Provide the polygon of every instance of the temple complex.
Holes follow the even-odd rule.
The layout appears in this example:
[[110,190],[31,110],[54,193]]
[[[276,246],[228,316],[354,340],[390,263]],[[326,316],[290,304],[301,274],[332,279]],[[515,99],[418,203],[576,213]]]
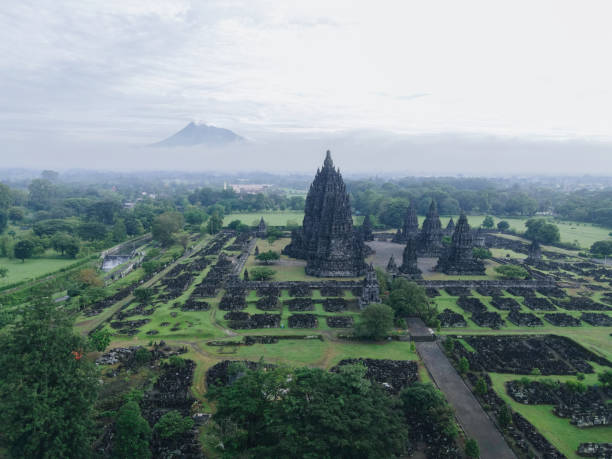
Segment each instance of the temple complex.
[[359,301],[360,308],[362,309],[371,303],[380,303],[380,290],[378,280],[375,269],[372,264],[367,266],[365,279],[363,281],[362,294]]
[[296,258],[307,260],[306,274],[319,277],[354,277],[363,275],[366,269],[363,240],[353,226],[349,196],[340,172],[334,167],[330,152],[328,149],[322,170],[318,170],[307,195],[302,229],[292,231],[292,242],[284,248],[283,254]]
[[418,220],[415,206],[414,206],[412,200],[404,216],[403,224],[401,228],[399,228],[396,234],[393,239],[393,242],[402,243],[406,243],[408,238],[411,236],[416,236],[419,232]]
[[416,239],[414,236],[409,236],[403,254],[402,264],[399,269],[400,273],[407,276],[411,278],[421,278],[421,272],[417,265],[417,253],[416,246],[417,248]]
[[366,215],[362,224],[361,229],[361,233],[363,241],[372,241],[374,240],[373,233],[373,228],[370,217],[369,215]]
[[438,257],[442,252],[442,238],[443,234],[440,220],[435,201],[432,200],[421,230],[417,239],[417,255],[424,257]]
[[450,247],[446,248],[439,260],[435,270],[451,275],[483,275],[485,271],[484,263],[480,260],[473,258],[473,250],[474,246],[473,239],[473,234],[468,223],[466,215],[462,213],[458,221],[453,234]]

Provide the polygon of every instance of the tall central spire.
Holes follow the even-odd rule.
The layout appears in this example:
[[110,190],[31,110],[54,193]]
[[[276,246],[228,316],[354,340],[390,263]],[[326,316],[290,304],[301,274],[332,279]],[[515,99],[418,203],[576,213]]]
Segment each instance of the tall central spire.
[[326,152],[326,156],[324,162],[324,168],[333,168],[333,161],[331,157],[331,153],[330,150],[327,150]]
[[292,242],[284,248],[283,253],[292,257],[305,259],[307,263],[305,270],[307,274],[322,277],[353,277],[363,275],[366,266],[363,260],[365,247],[362,240],[356,232],[353,226],[349,196],[340,172],[334,167],[330,151],[327,150],[322,170],[318,171],[310,187],[305,203],[305,210],[302,228],[292,233]]

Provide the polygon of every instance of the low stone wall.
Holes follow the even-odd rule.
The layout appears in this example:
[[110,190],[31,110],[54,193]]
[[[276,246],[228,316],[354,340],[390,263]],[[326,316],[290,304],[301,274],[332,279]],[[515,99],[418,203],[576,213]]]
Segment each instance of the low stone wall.
[[543,287],[549,287],[557,285],[552,279],[529,279],[525,280],[416,280],[415,282],[427,288],[428,287],[438,288],[462,286],[470,288],[487,287],[491,288],[491,287],[503,289],[513,287],[535,289]]
[[362,286],[362,282],[358,281],[346,281],[324,280],[319,281],[284,281],[280,282],[268,281],[241,281],[240,286],[248,290],[262,289],[274,287],[280,289],[289,289],[293,287],[299,288],[300,287],[306,287],[312,289],[318,289],[328,287],[333,287],[341,289],[350,289],[360,287]]

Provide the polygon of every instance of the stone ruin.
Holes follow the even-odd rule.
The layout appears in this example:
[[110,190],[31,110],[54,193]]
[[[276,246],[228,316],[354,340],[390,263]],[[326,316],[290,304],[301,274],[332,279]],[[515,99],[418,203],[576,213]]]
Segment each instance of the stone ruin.
[[371,303],[381,303],[378,279],[376,273],[372,264],[370,264],[367,269],[365,278],[363,282],[362,294],[359,300],[359,304],[362,309]]
[[238,312],[234,311],[226,314],[225,318],[230,319],[229,327],[235,329],[251,329],[274,328],[280,328],[281,314],[250,314],[243,312]]
[[492,298],[491,303],[494,307],[500,310],[508,310],[508,311],[520,309],[520,305],[515,299],[510,297],[497,296]]
[[405,276],[412,279],[417,279],[422,277],[421,272],[417,265],[417,247],[416,238],[410,234],[407,239],[407,242],[403,252],[402,264],[399,269],[400,273]]
[[284,254],[294,258],[305,259],[307,263],[305,270],[306,274],[318,277],[355,277],[363,275],[366,270],[364,259],[365,244],[353,225],[349,196],[340,172],[334,166],[328,149],[322,170],[318,170],[311,185],[306,200],[302,229],[292,231],[292,241],[283,250]]
[[351,328],[354,322],[353,317],[349,316],[327,316],[326,321],[327,325],[331,328]]
[[417,239],[417,252],[419,256],[426,257],[437,257],[441,255],[443,247],[442,242],[443,233],[442,232],[441,223],[437,209],[436,201],[432,200],[427,214]]
[[554,405],[553,411],[556,416],[570,419],[570,423],[580,428],[598,426],[612,425],[612,405],[606,402],[612,394],[610,390],[593,386],[585,387],[585,390],[578,390],[575,386],[558,382],[544,382],[534,381],[524,382],[520,380],[506,382],[506,388],[509,395],[516,401],[523,404],[536,405]]
[[294,298],[289,300],[284,301],[284,305],[288,305],[289,311],[314,311],[314,304],[311,298]]
[[544,319],[550,323],[556,326],[565,327],[570,327],[581,326],[581,321],[578,319],[568,314],[562,313],[549,313],[543,315]]
[[405,387],[409,386],[418,381],[418,364],[414,361],[395,360],[381,359],[346,359],[342,360],[329,371],[338,372],[342,366],[346,365],[363,364],[367,369],[365,377],[382,385],[388,391],[394,394],[398,393]]
[[612,326],[612,318],[606,314],[600,313],[582,313],[580,320],[584,321],[593,326],[603,326],[608,327]]
[[312,314],[305,313],[303,314],[294,314],[288,317],[288,324],[290,328],[318,328],[318,320],[316,315]]
[[508,320],[518,326],[532,327],[543,326],[543,323],[541,319],[535,315],[531,313],[522,313],[517,310],[512,310],[509,314],[507,318]]
[[482,327],[486,327],[494,329],[500,329],[504,325],[504,321],[499,313],[486,311],[484,312],[476,312],[472,314],[471,319],[473,321],[478,325]]
[[585,457],[592,457],[606,459],[612,457],[612,442],[606,443],[599,443],[589,442],[587,443],[580,443],[577,451],[578,455]]
[[473,250],[474,246],[473,235],[470,229],[466,216],[462,213],[455,228],[450,247],[446,248],[441,256],[435,269],[449,275],[483,275],[485,272],[485,267],[482,261],[473,257]]
[[451,328],[466,327],[467,323],[464,317],[460,314],[456,313],[451,310],[447,308],[441,313],[437,316],[440,321],[441,326],[447,328]]
[[524,305],[533,310],[548,311],[553,311],[557,309],[547,298],[537,297],[524,297]]
[[412,200],[404,216],[402,227],[397,230],[397,232],[392,241],[398,243],[406,243],[409,237],[417,237],[419,233],[419,228],[417,215],[416,210]]
[[529,375],[536,368],[544,375],[574,375],[578,373],[593,373],[594,369],[589,362],[594,362],[603,366],[612,367],[612,363],[590,351],[569,338],[555,335],[525,336],[518,335],[512,336],[497,335],[493,336],[464,336],[465,341],[473,348],[475,352],[470,352],[461,345],[455,346],[454,354],[457,359],[464,357],[469,361],[471,371],[519,374]]
[[323,307],[326,312],[342,312],[347,310],[348,306],[347,301],[343,298],[326,298],[323,302]]

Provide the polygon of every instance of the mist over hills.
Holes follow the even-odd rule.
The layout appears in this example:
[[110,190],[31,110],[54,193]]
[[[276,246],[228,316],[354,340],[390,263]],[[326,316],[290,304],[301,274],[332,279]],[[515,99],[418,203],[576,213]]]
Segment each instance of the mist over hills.
[[277,132],[243,126],[231,127],[243,133],[244,137],[229,129],[192,122],[165,140],[154,143],[168,129],[154,124],[145,132],[125,129],[122,137],[69,137],[43,133],[17,139],[1,139],[3,168],[64,169],[79,169],[119,171],[177,171],[260,172],[309,174],[319,166],[326,150],[331,149],[336,164],[344,174],[406,176],[488,176],[583,175],[612,176],[612,143],[586,139],[570,139],[515,137],[452,133],[410,134],[376,130],[314,131]]

